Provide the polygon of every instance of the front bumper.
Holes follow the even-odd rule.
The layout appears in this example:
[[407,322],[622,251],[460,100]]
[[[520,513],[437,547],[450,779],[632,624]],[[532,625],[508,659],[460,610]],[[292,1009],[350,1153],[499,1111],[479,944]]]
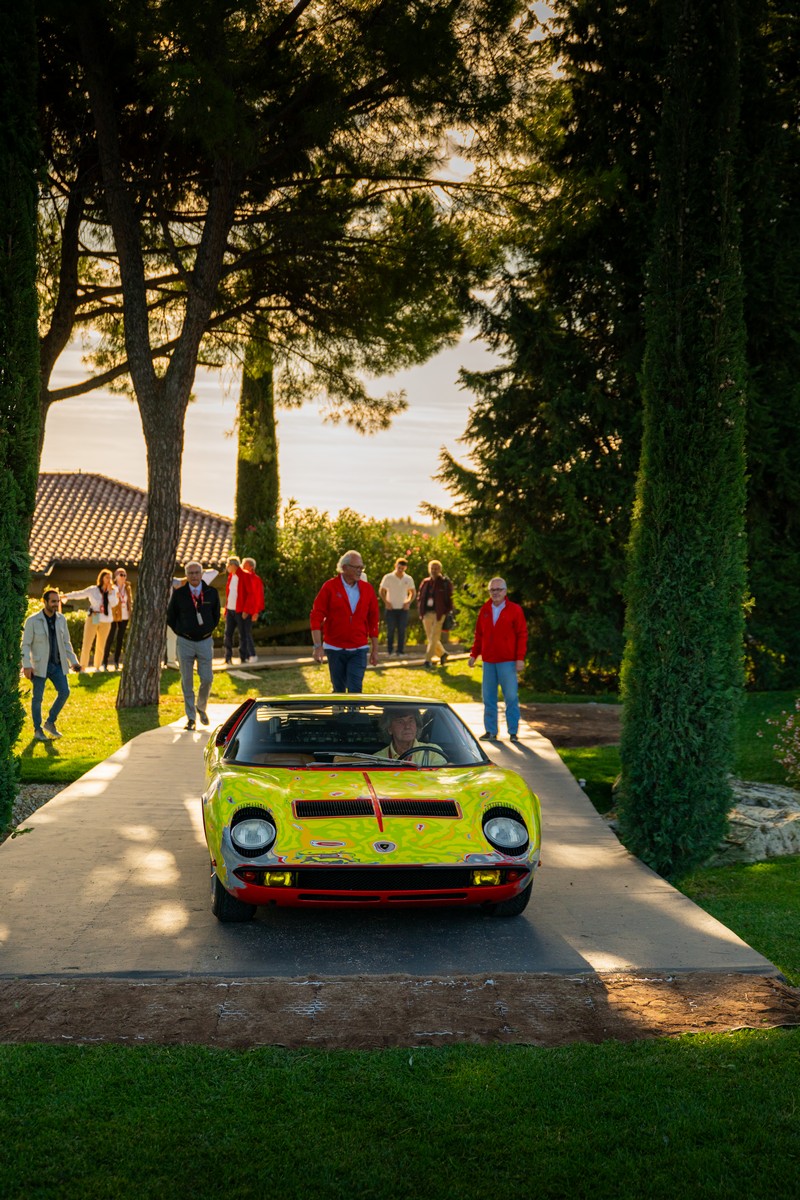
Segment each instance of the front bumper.
[[[255,905],[338,907],[388,906],[463,906],[497,903],[512,899],[527,887],[534,871],[530,864],[485,868],[425,866],[387,867],[348,867],[330,866],[263,868],[247,864],[237,867],[229,879],[228,888],[238,900]],[[286,880],[277,886],[272,883],[276,875]],[[493,876],[499,876],[499,882],[492,882]]]

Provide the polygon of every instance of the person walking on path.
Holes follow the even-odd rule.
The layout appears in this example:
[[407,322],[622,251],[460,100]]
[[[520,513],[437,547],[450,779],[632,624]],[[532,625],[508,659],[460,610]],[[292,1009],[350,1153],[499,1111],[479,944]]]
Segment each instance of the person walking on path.
[[112,610],[119,600],[117,590],[112,581],[112,572],[108,569],[104,569],[99,572],[96,584],[85,589],[64,594],[60,599],[68,601],[87,599],[89,603],[89,609],[84,626],[80,659],[81,670],[87,670],[91,651],[94,642],[94,670],[99,670],[102,665],[106,644],[113,622]]
[[489,599],[479,610],[469,662],[471,669],[479,656],[483,659],[482,687],[485,733],[481,735],[483,740],[496,740],[498,735],[498,685],[502,692],[506,707],[506,720],[511,742],[517,742],[520,714],[518,695],[518,677],[523,667],[527,646],[527,627],[522,607],[508,599],[505,581],[501,578],[493,578],[488,585]]
[[337,565],[337,575],[323,584],[314,601],[310,617],[314,660],[320,664],[327,655],[333,693],[361,693],[368,658],[372,666],[377,665],[379,614],[377,597],[372,586],[360,578],[365,566],[359,551],[351,550],[343,554]]
[[384,575],[379,586],[379,593],[384,603],[388,655],[392,654],[396,634],[398,656],[404,654],[406,633],[410,606],[416,593],[416,589],[413,578],[407,573],[407,559],[397,558],[393,571]]
[[[204,582],[202,564],[190,561],[185,567],[187,583],[172,591],[167,614],[167,625],[177,634],[177,651],[187,723],[185,729],[192,732],[196,727],[196,717],[204,725],[208,724],[207,706],[213,680],[213,634],[220,618],[220,603],[218,591]],[[194,689],[194,665],[196,661],[200,684],[196,699]]]
[[[177,654],[177,635],[170,627],[166,625],[166,647],[164,659],[164,666],[179,669]],[[211,584],[220,572],[212,567],[202,572],[202,581],[206,584]],[[173,577],[171,586],[173,590],[186,584],[188,580],[184,577]]]
[[425,667],[432,670],[434,658],[438,658],[440,665],[444,665],[448,656],[441,642],[441,633],[446,616],[453,610],[453,582],[444,574],[441,562],[434,559],[428,563],[428,575],[421,583],[418,595],[418,611],[426,632],[426,643]]
[[118,569],[114,575],[114,582],[117,592],[117,601],[112,608],[112,624],[110,633],[106,641],[103,659],[103,669],[108,670],[109,657],[113,654],[115,669],[120,670],[121,653],[127,625],[132,613],[132,590],[127,578],[127,572],[123,569]]
[[[55,723],[70,694],[67,676],[70,668],[80,670],[80,665],[72,646],[66,619],[59,611],[60,597],[57,590],[48,588],[43,593],[41,610],[28,618],[24,624],[22,640],[22,673],[33,685],[31,709],[35,741],[45,742],[62,736]],[[48,679],[53,683],[57,693],[43,727],[41,710],[45,686]]]
[[257,660],[252,630],[253,624],[261,616],[265,606],[264,586],[262,580],[255,572],[256,561],[251,557],[247,557],[242,560],[242,573],[239,579],[239,586],[243,588],[241,619],[241,633],[242,663],[251,663]]
[[246,660],[242,619],[247,583],[244,579],[240,559],[232,554],[227,561],[227,570],[225,612],[224,648],[225,662],[230,665],[233,659],[234,639],[238,630],[239,658],[242,664]]

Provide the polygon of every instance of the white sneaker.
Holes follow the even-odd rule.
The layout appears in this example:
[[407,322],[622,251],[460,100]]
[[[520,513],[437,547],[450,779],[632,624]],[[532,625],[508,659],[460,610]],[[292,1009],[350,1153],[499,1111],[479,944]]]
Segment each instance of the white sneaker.
[[38,742],[49,743],[50,739],[46,735],[41,729],[34,730],[33,740]]
[[44,723],[43,730],[51,739],[58,739],[63,736],[57,729],[53,723],[49,720]]

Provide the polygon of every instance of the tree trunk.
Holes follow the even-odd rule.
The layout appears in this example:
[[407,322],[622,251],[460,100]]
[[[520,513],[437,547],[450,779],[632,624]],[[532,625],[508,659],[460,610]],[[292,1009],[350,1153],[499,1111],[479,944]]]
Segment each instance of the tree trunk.
[[733,166],[738,118],[738,17],[736,0],[668,0],[665,6],[669,50],[660,149],[660,189],[648,283],[647,342],[643,376],[644,430],[627,597],[627,643],[623,674],[624,713],[620,829],[625,845],[663,875],[677,877],[705,860],[723,835],[731,800],[727,774],[732,764],[735,716],[742,680],[742,610],[744,595],[744,337],[738,215]]
[[142,556],[126,654],[126,666],[123,672],[117,699],[117,708],[158,705],[165,638],[166,612],[176,568],[176,552],[180,531],[180,491],[185,405],[163,395],[163,403],[141,407],[147,452],[148,486],[148,520],[144,536]]

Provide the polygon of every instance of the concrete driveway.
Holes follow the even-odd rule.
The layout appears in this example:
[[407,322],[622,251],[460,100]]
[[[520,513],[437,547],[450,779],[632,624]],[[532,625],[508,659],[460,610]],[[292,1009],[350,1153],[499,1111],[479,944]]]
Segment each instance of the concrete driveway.
[[[505,741],[490,749],[495,760],[520,772],[541,797],[544,823],[543,860],[525,916],[501,921],[473,911],[441,910],[374,912],[264,910],[248,925],[220,925],[209,911],[208,864],[199,801],[203,783],[202,753],[207,734],[183,732],[183,721],[141,735],[62,792],[25,823],[32,830],[0,846],[0,977],[260,977],[483,974],[496,972],[574,974],[612,971],[777,973],[772,964],[626,852],[590,804],[547,740],[526,726],[519,747]],[[461,705],[457,709],[477,733],[483,728],[480,705]],[[226,706],[211,706],[212,727],[232,711]]]

